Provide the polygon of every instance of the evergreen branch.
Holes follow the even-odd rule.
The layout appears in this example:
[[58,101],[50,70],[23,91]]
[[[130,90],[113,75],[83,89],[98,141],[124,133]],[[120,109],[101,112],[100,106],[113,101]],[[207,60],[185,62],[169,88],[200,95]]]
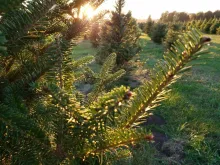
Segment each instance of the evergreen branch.
[[113,74],[111,74],[112,71],[115,66],[116,62],[116,57],[117,57],[115,53],[113,53],[109,55],[104,63],[98,76],[97,77],[98,80],[97,81],[93,90],[89,95],[87,104],[89,104],[97,99],[97,98],[104,89],[105,89],[107,83],[109,86],[109,84],[117,80],[126,73],[125,72],[123,69],[122,69]]
[[[57,55],[57,45],[56,40],[48,45],[44,48],[43,49],[37,61],[30,61],[32,62],[27,65],[28,69],[26,70],[23,69],[23,66],[15,68],[17,69],[12,71],[11,71],[5,75],[5,79],[6,77],[11,83],[6,86],[5,87],[6,90],[10,88],[10,89],[15,90],[15,88],[18,89],[28,85],[28,84],[36,81],[43,76],[47,72],[46,78],[52,77],[53,81],[56,76],[54,76],[54,69],[57,70],[57,65],[59,62],[60,56],[59,52]],[[75,40],[73,39],[69,41],[66,41],[63,36],[60,39],[60,50],[61,55],[64,54],[65,59],[67,55],[68,57],[71,51],[72,51],[72,47],[75,46]],[[92,57],[87,57],[83,58],[77,62],[73,62],[67,61],[65,62],[72,64],[71,68],[67,68],[67,66],[63,69],[75,71],[73,70],[77,68],[78,68],[90,62],[94,58]],[[49,72],[48,74],[48,70],[50,70]],[[53,72],[52,74],[50,73]]]
[[85,148],[86,153],[84,153],[86,157],[90,155],[95,155],[107,152],[113,150],[117,150],[118,148],[128,146],[132,144],[132,145],[143,140],[151,141],[153,140],[153,136],[149,133],[146,133],[146,131],[139,129],[140,130],[128,129],[121,129],[115,128],[117,129],[110,129],[104,133],[104,135],[99,138],[101,139],[96,139],[98,140],[93,143],[96,143],[96,148],[94,148],[91,146],[87,147],[90,149],[87,149]]
[[112,53],[112,54],[108,56],[101,69],[100,73],[100,77],[104,77],[110,73],[111,71],[112,73],[112,69],[115,67],[116,59],[117,55],[114,53]]
[[98,20],[100,23],[100,20],[102,20],[106,14],[110,13],[110,11],[108,10],[103,10],[101,11],[96,15],[93,17],[91,22],[94,24],[95,22],[96,24]]
[[77,69],[81,68],[86,65],[94,61],[94,57],[92,56],[85,56],[87,57],[83,57],[81,58],[76,61],[74,61],[72,67],[71,65],[72,69]]
[[0,16],[3,12],[4,13],[14,10],[16,8],[23,6],[22,3],[26,1],[27,0],[0,0]]
[[186,65],[188,63],[194,59],[198,57],[198,53],[202,48],[205,43],[210,41],[210,38],[202,38],[198,31],[194,29],[192,31],[185,34],[177,41],[174,44],[173,48],[167,52],[164,56],[164,62],[159,63],[156,68],[154,74],[151,78],[152,80],[135,90],[136,95],[130,108],[128,108],[128,113],[127,120],[125,120],[126,125],[125,123],[124,127],[128,128],[132,126],[136,121],[142,117],[145,112],[153,107],[157,106],[158,102],[162,100],[161,96],[163,96],[166,90],[166,88],[178,78],[177,75]]
[[[10,107],[6,105],[1,103],[0,105],[0,109],[1,113],[0,118],[1,127],[0,131],[2,136],[0,138],[1,142],[0,149],[1,151],[3,149],[4,151],[11,150],[9,154],[14,154],[15,157],[16,153],[16,149],[18,151],[22,149],[23,147],[27,147],[26,150],[28,153],[31,148],[33,152],[39,151],[42,154],[51,154],[52,152],[51,146],[50,142],[45,133],[34,120],[30,118],[25,114],[21,112],[23,107],[22,106],[15,108],[17,107]],[[29,145],[26,146],[22,146],[23,144],[21,143],[25,143]],[[9,102],[14,105],[16,104],[11,102],[13,101],[12,100]],[[0,156],[3,156],[8,153],[1,153],[4,154]],[[19,139],[22,138],[22,142]],[[5,145],[6,148],[2,148]]]
[[116,7],[115,7],[117,12],[119,15],[120,17],[122,13],[122,8],[123,8],[125,4],[125,0],[118,0],[116,3]]
[[7,43],[10,53],[11,54],[12,54],[21,50],[21,45],[23,45],[27,43],[27,39],[38,39],[39,37],[40,36],[35,37],[35,35],[29,34],[32,28],[33,29],[37,25],[39,24],[43,17],[44,19],[48,13],[50,8],[54,5],[55,5],[55,0],[35,0],[37,1],[33,1],[27,2],[27,3],[22,10],[16,9],[18,10],[13,10],[12,12],[8,12],[3,16],[1,20],[0,29],[6,37],[8,41],[8,43]]
[[7,53],[7,47],[5,47],[5,44],[7,41],[5,37],[0,30],[0,57],[2,55],[6,55]]
[[63,87],[63,75],[62,71],[63,63],[62,65],[63,61],[63,55],[61,51],[60,41],[59,36],[56,38],[57,52],[58,57],[59,55],[59,60],[58,64],[59,62],[58,66],[59,64],[58,68],[58,72],[59,76],[58,75],[59,79],[59,83],[61,90]]
[[90,104],[89,108],[90,110],[90,112],[93,117],[94,118],[89,121],[97,122],[97,120],[102,119],[104,119],[104,121],[106,117],[103,116],[107,116],[111,113],[115,113],[113,112],[118,109],[119,110],[121,105],[120,104],[125,101],[125,96],[129,91],[130,90],[125,87],[122,86],[118,88],[115,88],[109,92],[103,95],[98,97],[97,100]]
[[92,0],[90,3],[92,7],[93,5],[94,9],[95,9],[101,5],[105,0]]

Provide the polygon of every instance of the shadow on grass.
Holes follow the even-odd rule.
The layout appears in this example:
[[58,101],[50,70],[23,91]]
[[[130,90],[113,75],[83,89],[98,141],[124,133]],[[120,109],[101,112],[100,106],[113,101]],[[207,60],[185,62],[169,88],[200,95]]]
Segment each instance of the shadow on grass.
[[196,65],[190,71],[186,72],[181,79],[172,86],[172,92],[167,96],[168,100],[164,101],[161,106],[156,109],[155,113],[157,113],[165,118],[167,124],[160,129],[174,139],[180,139],[186,142],[184,164],[220,164],[220,38],[216,39],[214,41],[209,48],[210,53],[204,55],[199,59],[191,63]]
[[187,147],[185,161],[188,163],[198,164],[202,162],[205,164],[220,164],[220,121],[220,88],[217,84],[210,87],[200,83],[196,82],[191,82],[184,81],[176,83],[173,87],[173,90],[168,96],[169,99],[163,103],[161,107],[158,107],[159,112],[165,119],[168,123],[162,129],[173,138],[180,138],[187,142]]

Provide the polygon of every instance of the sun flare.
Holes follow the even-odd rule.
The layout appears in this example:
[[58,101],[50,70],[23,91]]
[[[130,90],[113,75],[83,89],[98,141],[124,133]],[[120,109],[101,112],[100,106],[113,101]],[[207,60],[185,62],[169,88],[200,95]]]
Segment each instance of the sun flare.
[[84,17],[91,18],[95,15],[95,12],[92,6],[88,4],[84,6],[81,8],[81,13],[80,17]]

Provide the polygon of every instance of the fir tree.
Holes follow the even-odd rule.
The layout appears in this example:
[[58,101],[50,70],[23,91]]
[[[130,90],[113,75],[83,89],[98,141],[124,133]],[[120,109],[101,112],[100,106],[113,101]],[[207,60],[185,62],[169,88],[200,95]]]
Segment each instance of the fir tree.
[[220,26],[220,20],[216,20],[212,25],[210,28],[210,33],[212,34],[216,34],[217,32],[217,30]]
[[210,28],[212,25],[213,24],[211,19],[204,25],[202,30],[204,31],[202,32],[209,33],[210,33]]
[[176,23],[172,23],[168,25],[168,30],[166,34],[165,38],[163,42],[163,44],[165,48],[166,49],[170,49],[170,48],[178,38],[178,35],[180,35],[182,30],[182,27],[183,25],[179,23],[180,24]]
[[146,23],[145,22],[144,32],[149,35],[151,33],[154,23],[154,22],[151,18],[151,16],[149,16]]
[[163,23],[157,22],[159,23],[154,24],[153,28],[150,34],[151,40],[155,42],[156,43],[161,44],[163,40],[164,39],[167,32],[167,25]]
[[199,28],[201,31],[204,31],[205,27],[208,22],[208,20],[207,19],[203,20],[203,21]]
[[144,31],[145,23],[143,22],[139,23],[138,22],[139,27],[142,31],[143,33]]
[[90,33],[90,37],[89,38],[94,48],[97,48],[99,46],[100,40],[100,34],[99,36],[100,31],[100,27],[98,23],[96,23],[92,25],[92,28]]
[[202,24],[202,20],[198,20],[195,25],[196,28],[199,29],[200,29],[200,28]]
[[167,33],[163,43],[165,48],[165,49],[169,49],[177,39],[179,34],[179,32],[172,29],[169,29]]
[[220,27],[218,28],[217,29],[216,34],[220,35]]
[[128,14],[123,14],[122,12],[125,2],[124,0],[118,0],[115,9],[116,11],[112,12],[111,20],[105,22],[102,28],[101,37],[101,41],[100,50],[96,58],[99,63],[103,63],[103,59],[104,61],[108,55],[115,52],[117,55],[117,65],[120,66],[124,65],[124,64],[130,60],[140,51],[140,47],[138,45],[138,40],[141,34],[138,26],[135,19],[133,18],[132,17],[131,12],[126,13]]

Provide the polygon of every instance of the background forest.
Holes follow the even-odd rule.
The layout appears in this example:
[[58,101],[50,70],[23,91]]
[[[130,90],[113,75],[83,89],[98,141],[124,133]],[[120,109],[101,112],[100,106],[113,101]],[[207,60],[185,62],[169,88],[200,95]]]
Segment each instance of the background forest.
[[101,164],[132,164],[220,164],[219,140],[220,130],[219,120],[220,104],[219,68],[220,20],[220,11],[192,14],[173,12],[166,12],[162,14],[160,20],[155,21],[149,17],[145,23],[138,23],[132,16],[132,12],[123,12],[126,0],[116,0],[114,11],[103,11],[91,17],[83,10],[89,6],[95,10],[105,1],[102,0],[0,0],[0,165],[33,165],[68,164],[72,165]]

